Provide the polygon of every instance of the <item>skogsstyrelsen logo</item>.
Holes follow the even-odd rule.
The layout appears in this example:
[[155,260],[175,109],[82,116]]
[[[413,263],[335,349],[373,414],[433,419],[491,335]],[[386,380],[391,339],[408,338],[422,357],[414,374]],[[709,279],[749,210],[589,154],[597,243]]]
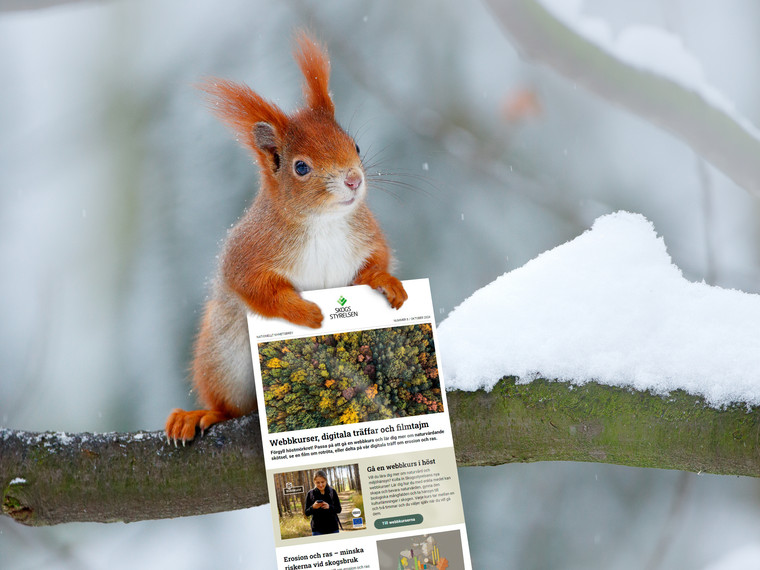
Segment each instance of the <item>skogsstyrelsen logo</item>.
[[340,306],[335,308],[335,311],[330,315],[330,319],[357,317],[359,312],[355,311],[352,311],[351,307],[347,305],[347,299],[341,295],[337,301]]

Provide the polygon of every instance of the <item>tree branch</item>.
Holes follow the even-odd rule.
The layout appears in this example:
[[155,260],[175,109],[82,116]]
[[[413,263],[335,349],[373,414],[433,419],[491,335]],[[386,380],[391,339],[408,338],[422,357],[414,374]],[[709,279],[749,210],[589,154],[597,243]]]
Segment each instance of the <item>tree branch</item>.
[[580,386],[541,379],[519,385],[514,377],[500,380],[491,392],[456,392],[447,394],[459,465],[491,465],[515,462],[550,461],[560,460],[609,463],[632,466],[760,477],[760,408],[738,403],[721,410],[709,406],[703,398],[679,390],[664,396],[591,382]]
[[[492,465],[516,462],[568,460],[598,462],[709,473],[760,476],[760,408],[738,404],[722,410],[710,408],[703,399],[679,391],[666,397],[593,383],[581,386],[542,380],[519,385],[513,377],[501,380],[491,392],[451,392],[447,393],[459,466]],[[266,504],[268,497],[258,418],[255,414],[213,426],[206,435],[186,447],[169,445],[161,432],[103,435],[50,433],[40,434],[0,429],[0,483],[3,513],[24,524],[37,526],[79,521],[113,522],[175,517],[224,511]]]
[[0,430],[0,486],[3,490],[2,511],[23,524],[35,526],[84,521],[107,522],[167,518],[232,510],[267,503],[268,498],[258,417],[253,415],[218,425],[187,447],[175,447],[167,442],[163,432],[141,432],[129,434],[95,434],[33,433],[11,430]]
[[756,197],[760,197],[760,140],[732,116],[708,102],[699,94],[664,76],[627,64],[566,26],[535,0],[486,0],[496,18],[513,39],[520,50],[530,58],[545,63],[556,71],[610,101],[626,108],[641,117],[667,130],[687,144],[695,151]]

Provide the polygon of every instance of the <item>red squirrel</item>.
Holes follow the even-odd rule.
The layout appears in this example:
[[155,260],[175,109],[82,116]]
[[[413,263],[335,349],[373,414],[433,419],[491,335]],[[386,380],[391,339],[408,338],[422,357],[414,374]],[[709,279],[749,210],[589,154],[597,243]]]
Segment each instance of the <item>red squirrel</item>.
[[365,284],[382,292],[392,307],[398,309],[408,297],[401,282],[389,273],[391,253],[381,229],[366,204],[367,183],[357,144],[335,121],[333,102],[328,90],[330,65],[327,53],[307,32],[300,32],[294,56],[304,76],[305,107],[289,115],[244,85],[226,81],[210,81],[201,86],[211,97],[216,115],[236,132],[241,142],[252,151],[260,169],[260,189],[249,209],[228,234],[210,298],[206,304],[194,350],[192,373],[194,388],[205,409],[189,411],[175,409],[168,417],[165,428],[168,440],[187,442],[215,423],[248,413],[256,409],[256,395],[246,316],[248,310],[267,317],[278,317],[296,324],[319,328],[324,318],[318,305],[302,298],[298,291]]

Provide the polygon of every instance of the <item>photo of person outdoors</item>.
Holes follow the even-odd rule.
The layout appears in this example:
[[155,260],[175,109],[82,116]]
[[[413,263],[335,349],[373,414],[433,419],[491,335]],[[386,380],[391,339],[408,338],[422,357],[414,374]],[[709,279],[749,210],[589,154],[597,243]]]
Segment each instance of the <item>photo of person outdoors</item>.
[[273,473],[273,479],[281,540],[300,538],[333,533],[366,530],[366,520],[358,464],[320,466],[296,471]]
[[340,525],[338,515],[343,510],[337,492],[328,484],[326,472],[318,469],[313,478],[314,487],[307,494],[305,502],[304,513],[307,517],[311,517],[311,524],[312,535],[318,535],[338,533]]

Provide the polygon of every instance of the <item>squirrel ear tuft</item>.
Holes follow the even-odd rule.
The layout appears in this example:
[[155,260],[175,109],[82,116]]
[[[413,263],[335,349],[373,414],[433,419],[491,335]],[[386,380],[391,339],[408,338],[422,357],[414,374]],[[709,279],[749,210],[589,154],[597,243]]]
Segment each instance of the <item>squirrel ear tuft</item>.
[[307,106],[312,109],[321,110],[334,116],[334,105],[329,93],[329,86],[330,64],[327,52],[307,31],[301,31],[296,38],[297,46],[294,56],[304,76],[303,91]]
[[217,79],[209,79],[199,87],[209,95],[210,107],[218,117],[238,134],[241,143],[254,151],[259,152],[263,149],[256,140],[258,125],[265,125],[271,130],[271,138],[273,142],[277,133],[284,133],[288,124],[288,117],[279,107],[263,98],[245,85]]

